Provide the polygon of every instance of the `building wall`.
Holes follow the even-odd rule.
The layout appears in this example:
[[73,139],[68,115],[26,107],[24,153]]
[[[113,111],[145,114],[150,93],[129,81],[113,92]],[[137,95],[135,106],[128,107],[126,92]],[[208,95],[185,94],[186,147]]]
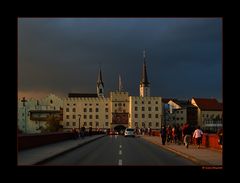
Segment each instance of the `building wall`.
[[[130,96],[129,99],[130,103],[129,114],[130,112],[129,123],[130,127],[135,128],[137,123],[137,126],[140,128],[144,127],[143,123],[144,123],[146,128],[149,127],[153,128],[154,129],[160,129],[160,127],[162,123],[163,116],[162,109],[162,101],[161,97],[144,97]],[[157,111],[156,109],[157,106]]]
[[172,115],[173,118],[172,119],[173,124],[178,124],[176,123],[180,124],[184,124],[187,120],[187,108],[184,108],[180,109],[176,109],[172,111],[174,111]]
[[41,126],[45,127],[46,123],[47,122],[41,121],[43,122],[30,120],[30,110],[60,110],[61,107],[63,107],[63,100],[53,94],[51,94],[46,97],[42,99],[39,100],[31,98],[30,99],[26,99],[25,106],[23,106],[23,102],[21,100],[23,99],[18,99],[18,126],[20,130],[26,133],[40,133],[39,126]]
[[64,99],[63,112],[63,122],[62,124],[66,130],[70,130],[73,128],[79,128],[79,119],[80,121],[80,127],[85,126],[85,128],[93,127],[92,128],[94,129],[101,128],[109,128],[110,126],[110,120],[111,112],[109,109],[110,102],[109,98],[99,97],[95,98],[66,98]]

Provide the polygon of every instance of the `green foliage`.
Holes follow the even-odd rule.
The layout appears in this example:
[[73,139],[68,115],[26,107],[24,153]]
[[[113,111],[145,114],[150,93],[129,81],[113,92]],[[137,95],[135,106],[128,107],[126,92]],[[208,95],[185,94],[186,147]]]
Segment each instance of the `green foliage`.
[[60,131],[63,127],[64,126],[60,125],[60,121],[58,120],[56,116],[52,115],[50,115],[49,117],[48,115],[46,126],[44,129],[42,126],[41,131],[42,132],[56,132]]

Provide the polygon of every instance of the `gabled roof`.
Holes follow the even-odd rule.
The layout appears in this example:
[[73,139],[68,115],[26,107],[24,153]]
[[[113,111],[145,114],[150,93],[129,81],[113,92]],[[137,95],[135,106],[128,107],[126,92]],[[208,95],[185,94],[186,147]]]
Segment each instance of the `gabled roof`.
[[162,98],[162,102],[166,104],[171,100],[173,99],[169,98]]
[[171,100],[182,108],[193,107],[197,107],[193,105],[192,105],[190,101],[189,100],[185,100],[171,99]]
[[88,97],[93,98],[98,97],[98,95],[94,93],[69,93],[68,96],[70,98],[90,98]]
[[222,111],[222,107],[223,108],[221,103],[219,103],[216,99],[212,98],[213,99],[203,98],[193,98],[198,107],[202,110],[211,111]]

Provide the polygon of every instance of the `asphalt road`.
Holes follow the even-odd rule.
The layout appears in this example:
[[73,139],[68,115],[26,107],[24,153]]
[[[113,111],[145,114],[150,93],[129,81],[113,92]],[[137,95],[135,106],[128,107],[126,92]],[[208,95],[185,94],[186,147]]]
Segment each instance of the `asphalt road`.
[[76,149],[46,162],[41,165],[65,165],[96,166],[101,165],[108,166],[116,166],[120,165],[125,166],[125,165],[142,166],[172,166],[195,165],[193,162],[166,150],[154,144],[152,144],[138,137],[110,136],[106,136]]

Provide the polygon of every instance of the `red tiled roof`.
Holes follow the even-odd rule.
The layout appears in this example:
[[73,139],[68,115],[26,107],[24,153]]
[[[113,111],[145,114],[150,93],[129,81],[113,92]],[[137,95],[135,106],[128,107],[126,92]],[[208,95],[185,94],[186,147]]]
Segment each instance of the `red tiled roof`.
[[170,100],[173,100],[170,98],[162,98],[162,102],[167,104]]
[[222,104],[220,103],[215,99],[199,98],[193,98],[197,105],[201,110],[214,111],[221,111],[222,109]]

